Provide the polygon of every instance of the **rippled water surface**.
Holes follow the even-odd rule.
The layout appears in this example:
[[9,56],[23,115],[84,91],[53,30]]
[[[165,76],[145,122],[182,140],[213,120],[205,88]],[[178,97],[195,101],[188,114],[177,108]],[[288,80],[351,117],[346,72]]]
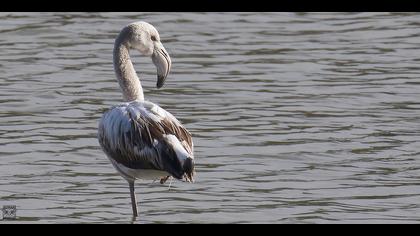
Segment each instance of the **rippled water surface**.
[[[420,14],[393,13],[8,13],[2,12],[0,18],[0,205],[17,205],[17,219],[6,223],[420,223]],[[98,120],[106,109],[123,101],[113,72],[112,53],[114,39],[123,26],[137,20],[149,21],[159,30],[162,41],[172,58],[172,70],[165,87],[159,90],[155,88],[156,70],[149,58],[142,58],[138,52],[132,52],[135,67],[141,78],[147,99],[159,104],[180,119],[193,134],[197,167],[197,181],[193,184],[174,181],[169,191],[168,184],[138,182],[136,188],[141,216],[132,222],[128,185],[116,172],[100,148],[96,138]]]

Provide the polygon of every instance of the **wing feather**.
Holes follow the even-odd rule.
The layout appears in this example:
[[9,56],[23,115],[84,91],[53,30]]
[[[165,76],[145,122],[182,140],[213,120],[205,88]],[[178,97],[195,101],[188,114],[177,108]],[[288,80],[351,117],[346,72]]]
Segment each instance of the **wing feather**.
[[168,112],[156,105],[150,102],[141,102],[135,101],[133,102],[121,104],[112,108],[104,114],[99,124],[98,140],[102,148],[107,155],[118,163],[132,169],[150,169],[166,171],[175,177],[180,179],[184,174],[184,170],[180,160],[179,153],[170,142],[168,142],[167,136],[172,135],[176,137],[190,157],[193,158],[193,147],[192,136],[178,120]]

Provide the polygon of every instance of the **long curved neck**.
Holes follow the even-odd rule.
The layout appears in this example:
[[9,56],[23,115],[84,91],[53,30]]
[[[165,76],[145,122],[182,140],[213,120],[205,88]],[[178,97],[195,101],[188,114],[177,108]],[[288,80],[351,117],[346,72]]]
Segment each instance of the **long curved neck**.
[[122,32],[118,37],[115,42],[113,54],[113,59],[114,69],[120,86],[122,90],[125,101],[144,100],[143,90],[139,79],[134,68],[131,60],[129,54],[129,49],[124,32]]

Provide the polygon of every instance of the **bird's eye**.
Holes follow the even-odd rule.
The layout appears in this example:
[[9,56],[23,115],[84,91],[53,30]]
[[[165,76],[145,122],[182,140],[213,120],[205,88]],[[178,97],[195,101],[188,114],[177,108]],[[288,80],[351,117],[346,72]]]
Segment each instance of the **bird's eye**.
[[154,41],[156,41],[156,37],[155,36],[151,36],[151,40]]

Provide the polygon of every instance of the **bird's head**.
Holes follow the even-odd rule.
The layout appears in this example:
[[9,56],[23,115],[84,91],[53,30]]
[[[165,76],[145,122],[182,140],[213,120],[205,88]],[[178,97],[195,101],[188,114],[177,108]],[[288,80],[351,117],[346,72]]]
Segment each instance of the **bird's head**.
[[130,24],[125,27],[122,31],[123,34],[126,34],[127,42],[126,42],[130,48],[139,50],[143,55],[151,57],[153,62],[157,69],[157,82],[156,87],[160,88],[163,86],[171,68],[171,59],[169,55],[160,40],[159,32],[150,24],[146,22],[142,21],[138,21]]

